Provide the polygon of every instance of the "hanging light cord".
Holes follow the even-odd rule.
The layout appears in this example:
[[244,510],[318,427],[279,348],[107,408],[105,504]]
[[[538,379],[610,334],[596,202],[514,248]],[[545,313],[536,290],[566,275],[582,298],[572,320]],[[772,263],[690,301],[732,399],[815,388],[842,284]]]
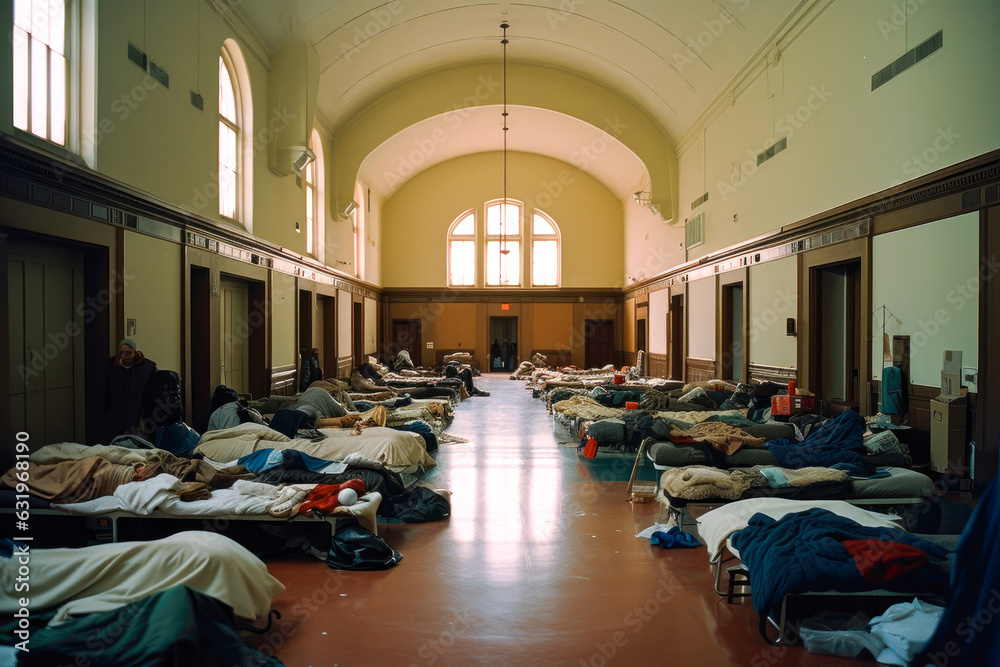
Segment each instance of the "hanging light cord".
[[[503,120],[503,169],[504,173],[503,194],[503,200],[501,208],[500,231],[500,252],[501,268],[503,256],[507,254],[505,228],[507,205],[507,190],[508,184],[507,161],[507,133],[508,129],[507,122],[508,115],[507,108],[507,59],[506,52],[508,41],[505,34],[510,25],[505,21],[500,26],[503,30],[503,37],[501,41],[503,48],[503,110],[502,114]],[[502,269],[500,277],[502,283]]]

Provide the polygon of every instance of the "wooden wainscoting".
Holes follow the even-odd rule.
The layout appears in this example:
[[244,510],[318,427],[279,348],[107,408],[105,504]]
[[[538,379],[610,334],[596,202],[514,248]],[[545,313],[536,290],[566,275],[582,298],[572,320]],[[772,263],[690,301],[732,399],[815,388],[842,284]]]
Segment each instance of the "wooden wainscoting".
[[798,373],[796,368],[792,367],[782,367],[753,363],[749,363],[749,378],[760,382],[769,381],[781,384],[785,384],[793,380],[798,381]]
[[666,354],[661,354],[647,353],[648,364],[648,375],[652,377],[661,378],[667,378],[669,369],[668,358]]
[[717,378],[715,360],[695,358],[688,357],[686,360],[686,382],[698,382],[711,380]]
[[572,350],[540,349],[534,349],[531,356],[524,359],[530,361],[535,354],[543,354],[546,358],[547,366],[552,367],[564,367],[572,365]]
[[269,380],[268,380],[270,395],[290,396],[298,392],[298,370],[296,364],[290,364],[269,369]]
[[620,363],[619,363],[618,367],[626,366],[630,367],[635,365],[637,357],[637,353],[630,351],[620,351],[619,354]]
[[347,356],[337,358],[337,377],[343,379],[349,379],[354,366],[353,357],[349,355]]

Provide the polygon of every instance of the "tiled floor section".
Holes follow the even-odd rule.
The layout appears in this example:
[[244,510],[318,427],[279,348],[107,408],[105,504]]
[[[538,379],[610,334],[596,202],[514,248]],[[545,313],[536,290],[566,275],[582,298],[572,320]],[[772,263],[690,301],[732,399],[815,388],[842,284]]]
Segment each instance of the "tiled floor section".
[[477,379],[477,385],[493,394],[461,403],[449,432],[471,442],[441,446],[435,457],[439,464],[422,483],[452,490],[452,517],[447,521],[418,525],[380,524],[380,533],[405,559],[389,571],[349,572],[332,570],[316,560],[269,562],[269,570],[288,587],[274,602],[283,617],[268,638],[276,656],[289,666],[558,665],[589,666],[658,664],[763,667],[771,664],[836,667],[861,661],[815,656],[800,648],[770,648],[757,633],[757,617],[748,605],[730,605],[714,593],[705,549],[664,551],[633,535],[663,518],[658,503],[632,505],[625,497],[625,482],[607,480],[627,478],[632,461],[602,457],[595,465],[578,457],[575,449],[558,444],[568,438],[521,382],[495,376]]

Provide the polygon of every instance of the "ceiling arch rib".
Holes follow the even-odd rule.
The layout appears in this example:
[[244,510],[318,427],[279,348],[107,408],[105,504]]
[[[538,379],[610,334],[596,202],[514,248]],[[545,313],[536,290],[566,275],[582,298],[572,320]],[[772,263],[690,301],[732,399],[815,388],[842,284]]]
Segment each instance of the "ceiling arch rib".
[[[602,128],[564,114],[535,107],[508,105],[508,150],[549,156],[585,170],[603,184],[624,204],[633,192],[649,182],[649,174],[639,157],[625,145]],[[453,111],[438,115],[410,125],[389,138],[368,154],[359,168],[359,176],[388,198],[405,182],[417,174],[438,164],[467,154],[496,151],[502,146],[501,106],[487,105],[464,110],[459,120]],[[456,121],[461,121],[461,132],[455,132]]]

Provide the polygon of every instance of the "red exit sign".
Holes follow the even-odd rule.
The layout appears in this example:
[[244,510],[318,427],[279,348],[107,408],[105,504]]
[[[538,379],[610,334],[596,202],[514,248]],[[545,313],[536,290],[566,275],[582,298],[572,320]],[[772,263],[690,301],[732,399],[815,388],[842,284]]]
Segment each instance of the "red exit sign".
[[510,304],[508,303],[502,303],[501,306],[501,310],[504,311],[509,311],[510,309]]

